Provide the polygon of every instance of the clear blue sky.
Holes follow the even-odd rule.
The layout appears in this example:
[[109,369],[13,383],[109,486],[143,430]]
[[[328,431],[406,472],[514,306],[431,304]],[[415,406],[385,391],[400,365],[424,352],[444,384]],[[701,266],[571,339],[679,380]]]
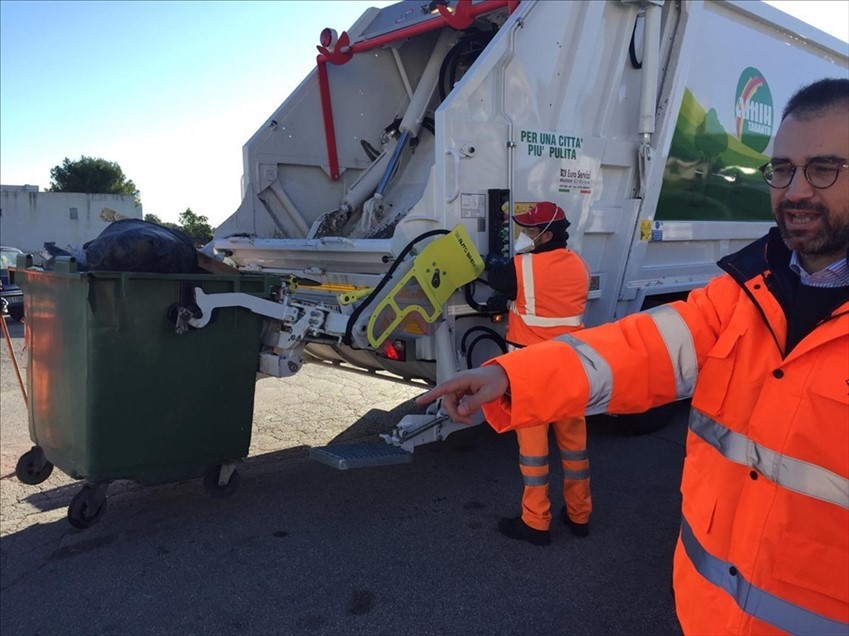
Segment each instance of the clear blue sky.
[[314,66],[319,33],[326,25],[344,31],[370,6],[387,6],[390,1],[250,2],[108,2],[50,2],[1,0],[0,5],[0,184],[9,185],[33,184],[47,189],[50,169],[67,157],[94,156],[117,162],[140,190],[144,211],[173,221],[188,206],[217,225],[239,206],[242,168],[241,147]]
[[[393,2],[374,0],[251,2],[22,1],[0,0],[0,183],[10,185],[32,184],[47,189],[50,169],[67,157],[94,156],[117,162],[141,192],[144,211],[172,221],[188,206],[217,226],[239,206],[242,169],[241,147],[314,66],[320,29],[329,26],[342,33],[370,6],[383,7]],[[849,40],[849,0],[808,1],[771,3],[842,39]]]

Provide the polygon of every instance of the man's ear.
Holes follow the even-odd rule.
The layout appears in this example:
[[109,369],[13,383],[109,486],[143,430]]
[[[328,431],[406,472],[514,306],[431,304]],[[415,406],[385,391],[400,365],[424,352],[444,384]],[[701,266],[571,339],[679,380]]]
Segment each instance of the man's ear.
[[554,236],[552,230],[545,230],[540,236],[538,241],[540,245],[544,244],[552,240]]

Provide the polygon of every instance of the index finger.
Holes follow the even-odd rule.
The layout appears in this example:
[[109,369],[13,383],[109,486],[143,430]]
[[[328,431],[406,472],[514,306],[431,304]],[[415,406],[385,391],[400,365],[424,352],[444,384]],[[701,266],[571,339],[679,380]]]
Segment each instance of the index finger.
[[415,402],[420,405],[430,404],[439,398],[451,393],[452,393],[463,386],[463,384],[455,381],[457,379],[454,379],[441,383],[432,389],[416,398]]

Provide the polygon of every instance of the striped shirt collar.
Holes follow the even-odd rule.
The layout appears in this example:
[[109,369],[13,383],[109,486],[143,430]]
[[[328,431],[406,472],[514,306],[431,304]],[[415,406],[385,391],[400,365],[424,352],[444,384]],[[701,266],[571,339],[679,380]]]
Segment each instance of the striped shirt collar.
[[789,265],[790,269],[800,276],[800,282],[804,285],[814,287],[832,288],[849,286],[849,260],[846,258],[840,258],[825,268],[813,274],[809,274],[801,265],[795,250],[792,253]]

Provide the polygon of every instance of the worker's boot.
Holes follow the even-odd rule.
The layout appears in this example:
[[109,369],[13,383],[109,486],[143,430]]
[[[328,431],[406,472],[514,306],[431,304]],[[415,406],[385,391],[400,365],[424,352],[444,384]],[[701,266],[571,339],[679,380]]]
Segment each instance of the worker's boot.
[[573,522],[568,515],[566,506],[563,506],[561,510],[561,519],[563,523],[575,537],[587,537],[589,534],[589,523],[585,523],[581,524]]
[[550,534],[548,530],[542,531],[530,527],[521,519],[521,515],[514,518],[507,517],[499,519],[498,529],[501,534],[514,539],[527,541],[535,545],[544,546],[550,544]]

